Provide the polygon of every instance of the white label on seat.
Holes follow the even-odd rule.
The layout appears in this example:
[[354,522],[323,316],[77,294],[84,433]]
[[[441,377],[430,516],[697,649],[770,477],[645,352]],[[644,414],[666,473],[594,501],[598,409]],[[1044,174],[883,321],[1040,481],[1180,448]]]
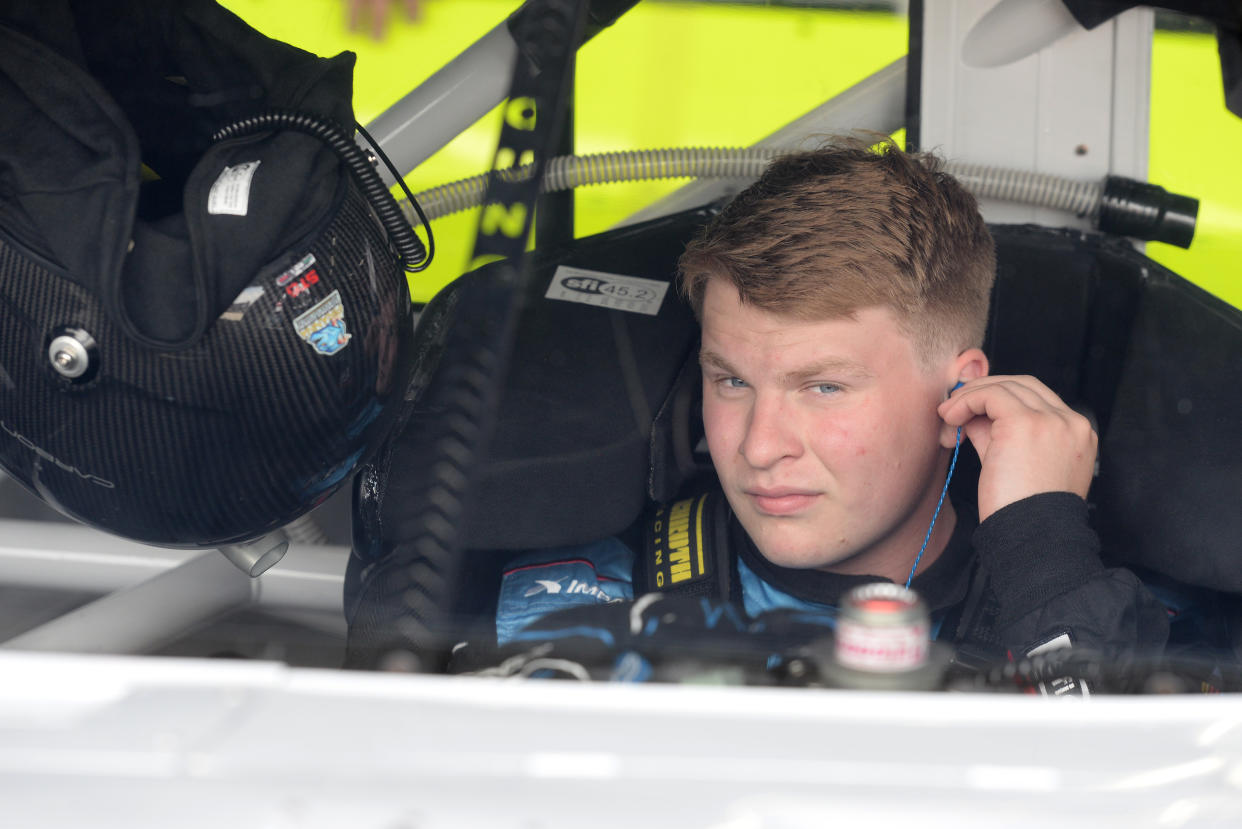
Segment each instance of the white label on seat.
[[226,166],[211,187],[209,192],[207,209],[209,214],[222,214],[243,216],[247,215],[251,181],[260,161],[256,160],[233,166]]
[[545,295],[549,299],[582,303],[615,310],[653,315],[658,313],[668,288],[668,282],[594,271],[568,266],[558,266]]

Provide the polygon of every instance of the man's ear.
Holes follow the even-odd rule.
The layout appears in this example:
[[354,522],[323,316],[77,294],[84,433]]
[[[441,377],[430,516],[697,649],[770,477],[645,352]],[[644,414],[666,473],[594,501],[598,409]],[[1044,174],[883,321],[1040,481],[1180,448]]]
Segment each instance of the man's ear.
[[[981,349],[971,348],[961,353],[950,363],[945,379],[946,399],[957,386],[988,375],[989,371],[988,359]],[[953,449],[957,441],[957,428],[942,423],[939,436],[941,446],[947,449]]]
[[978,378],[987,376],[989,372],[989,362],[987,357],[980,348],[970,348],[958,355],[952,362],[948,384],[946,388],[950,390],[960,383],[965,383]]

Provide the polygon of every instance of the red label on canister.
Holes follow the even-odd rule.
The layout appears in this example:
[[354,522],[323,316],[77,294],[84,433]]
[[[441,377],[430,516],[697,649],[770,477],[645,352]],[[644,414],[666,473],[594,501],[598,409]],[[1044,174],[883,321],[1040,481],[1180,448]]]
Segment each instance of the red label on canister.
[[838,615],[835,653],[837,662],[844,667],[862,671],[892,673],[913,670],[926,664],[930,646],[930,621],[925,606],[914,592],[892,583],[876,583],[856,588],[847,594]]

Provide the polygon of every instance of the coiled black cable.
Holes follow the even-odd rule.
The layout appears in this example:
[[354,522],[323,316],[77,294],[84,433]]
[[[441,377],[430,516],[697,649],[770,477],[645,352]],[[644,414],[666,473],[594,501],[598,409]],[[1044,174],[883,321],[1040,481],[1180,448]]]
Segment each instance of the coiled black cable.
[[216,131],[212,138],[216,142],[251,134],[282,129],[304,133],[322,141],[342,160],[358,182],[360,188],[388,233],[407,273],[426,270],[434,255],[434,241],[428,221],[402,178],[380,148],[360,126],[356,126],[387,166],[414,206],[427,232],[428,242],[427,248],[405,219],[400,207],[360,148],[342,129],[328,121],[307,113],[279,110],[270,110],[237,121]]

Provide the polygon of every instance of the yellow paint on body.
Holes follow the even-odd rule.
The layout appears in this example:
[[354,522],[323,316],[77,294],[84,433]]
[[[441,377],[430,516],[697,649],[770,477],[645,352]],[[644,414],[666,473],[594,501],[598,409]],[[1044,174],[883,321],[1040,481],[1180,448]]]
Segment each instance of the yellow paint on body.
[[[675,146],[740,146],[754,142],[906,53],[906,20],[890,14],[732,4],[642,2],[581,50],[577,66],[576,139],[578,153]],[[1151,257],[1235,305],[1242,305],[1242,280],[1235,275],[1242,258],[1242,120],[1225,111],[1215,40],[1209,35],[1157,32],[1153,48],[1150,180],[1173,191],[1199,197],[1202,203],[1196,240],[1189,252],[1156,243],[1147,246]],[[426,0],[421,21],[408,24],[397,11],[383,41],[346,31],[344,0],[223,0],[223,4],[264,33],[325,56],[348,48],[360,55],[355,76],[355,107],[359,121],[367,123],[506,17],[518,4],[517,0]],[[501,115],[499,107],[413,171],[407,180],[415,192],[487,170],[495,153]],[[685,183],[681,180],[580,188],[576,195],[576,231],[579,236],[599,232]],[[413,296],[423,302],[463,271],[479,220],[477,210],[436,221],[437,260],[428,271],[410,277]]]
[[1200,198],[1200,211],[1194,240],[1189,250],[1154,242],[1147,245],[1148,256],[1236,306],[1242,307],[1242,119],[1226,110],[1216,38],[1205,34],[1157,32],[1153,42],[1149,180],[1171,191]]

